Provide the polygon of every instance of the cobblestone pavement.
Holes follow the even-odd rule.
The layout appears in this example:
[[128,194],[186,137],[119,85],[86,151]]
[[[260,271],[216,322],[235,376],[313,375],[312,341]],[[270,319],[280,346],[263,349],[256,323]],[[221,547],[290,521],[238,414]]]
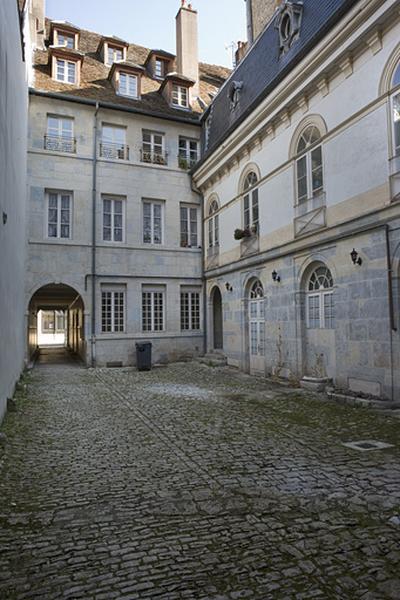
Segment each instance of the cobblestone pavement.
[[[215,599],[370,599],[400,598],[400,421],[365,409],[337,406],[299,391],[281,388],[227,368],[217,369],[188,362],[141,373],[130,370],[88,370],[77,367],[39,366],[28,377],[28,391],[19,394],[16,411],[9,413],[1,429],[9,438],[4,449],[0,448],[0,600],[37,598],[41,600],[70,599]],[[394,445],[384,450],[357,451],[341,445],[345,442],[372,439]]]

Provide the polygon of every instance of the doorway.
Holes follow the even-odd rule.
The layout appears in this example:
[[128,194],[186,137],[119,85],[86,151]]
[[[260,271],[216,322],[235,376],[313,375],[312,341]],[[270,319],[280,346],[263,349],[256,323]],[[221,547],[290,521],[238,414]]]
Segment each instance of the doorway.
[[265,305],[264,290],[261,282],[257,279],[252,283],[249,293],[248,313],[249,333],[250,374],[260,374],[264,375],[265,371]]
[[221,293],[218,287],[215,287],[212,293],[212,299],[213,333],[213,350],[223,350],[223,321],[222,302],[222,298]]

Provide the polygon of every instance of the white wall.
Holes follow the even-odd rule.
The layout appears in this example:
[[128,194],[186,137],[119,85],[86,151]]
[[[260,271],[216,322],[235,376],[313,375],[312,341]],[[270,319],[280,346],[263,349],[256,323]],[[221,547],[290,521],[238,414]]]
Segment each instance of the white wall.
[[[14,387],[23,367],[26,332],[24,309],[25,225],[26,187],[26,146],[27,124],[27,90],[24,64],[22,60],[21,40],[17,2],[13,0],[1,0],[0,5],[0,178],[0,422],[4,415],[7,398],[13,394]],[[7,215],[7,222],[3,225],[3,214]]]

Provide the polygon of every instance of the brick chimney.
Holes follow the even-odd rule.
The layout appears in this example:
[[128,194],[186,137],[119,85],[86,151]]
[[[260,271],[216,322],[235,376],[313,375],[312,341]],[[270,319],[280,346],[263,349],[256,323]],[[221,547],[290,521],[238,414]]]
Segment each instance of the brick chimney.
[[31,41],[34,48],[44,49],[45,29],[45,0],[30,0],[29,13],[29,18]]
[[198,28],[197,11],[193,9],[191,3],[187,4],[186,0],[181,0],[181,6],[176,17],[176,61],[178,73],[195,81],[195,84],[192,89],[194,99],[199,96],[199,71],[198,48]]

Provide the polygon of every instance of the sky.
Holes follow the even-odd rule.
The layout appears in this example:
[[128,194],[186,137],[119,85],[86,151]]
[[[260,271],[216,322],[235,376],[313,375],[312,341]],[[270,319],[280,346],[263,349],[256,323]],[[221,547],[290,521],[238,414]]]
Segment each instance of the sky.
[[[110,0],[50,0],[46,0],[46,16],[52,19],[69,21],[80,27],[107,35],[112,34],[131,42],[151,48],[160,48],[175,54],[175,17],[180,5],[180,0]],[[246,39],[245,6],[244,0],[192,0],[192,5],[199,13],[199,57],[200,61],[232,67],[232,50],[226,46]]]

